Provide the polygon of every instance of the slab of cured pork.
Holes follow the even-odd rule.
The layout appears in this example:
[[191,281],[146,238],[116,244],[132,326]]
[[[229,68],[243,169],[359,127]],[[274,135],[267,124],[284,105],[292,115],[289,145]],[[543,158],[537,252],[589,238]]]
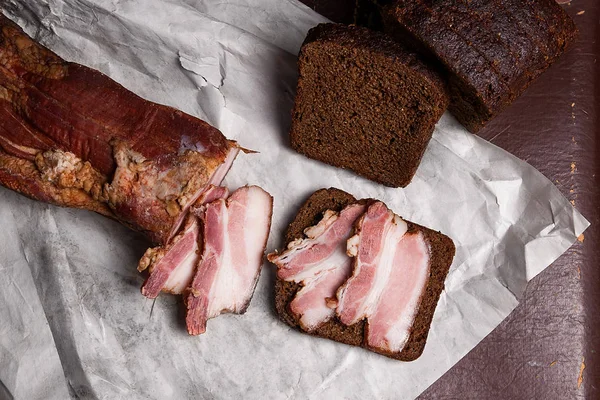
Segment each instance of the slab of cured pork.
[[0,184],[37,200],[63,206],[87,209],[111,217],[144,234],[155,244],[164,244],[176,234],[190,207],[210,184],[219,185],[240,150],[236,142],[228,140],[215,128],[203,121],[172,108],[146,101],[96,70],[64,60],[26,35],[18,26],[0,14]]
[[138,270],[150,270],[141,292],[149,298],[156,298],[161,291],[185,295],[187,306],[187,323],[190,334],[204,333],[207,320],[223,312],[244,313],[252,296],[260,271],[271,222],[272,200],[270,195],[256,186],[243,187],[231,193],[219,185],[230,168],[240,149],[236,142],[226,139],[220,131],[203,121],[172,108],[146,101],[96,70],[64,60],[26,35],[18,26],[0,14],[0,184],[34,199],[62,206],[86,209],[108,216],[145,235],[156,247],[148,249],[140,261]]

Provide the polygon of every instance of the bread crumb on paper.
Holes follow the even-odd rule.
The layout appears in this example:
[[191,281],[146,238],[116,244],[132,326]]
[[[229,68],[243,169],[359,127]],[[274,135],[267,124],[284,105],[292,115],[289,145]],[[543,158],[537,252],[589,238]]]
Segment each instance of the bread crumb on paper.
[[579,235],[577,239],[579,242],[583,243],[584,241],[584,235],[583,233]]
[[550,363],[549,366],[552,367],[555,365],[556,365],[557,361],[554,361]]
[[583,11],[579,11],[576,15],[583,15],[585,12],[585,10],[581,10]]
[[581,361],[580,369],[577,381],[577,386],[578,390],[580,388],[583,381],[583,373],[586,366],[584,360],[586,359],[582,358],[582,363]]

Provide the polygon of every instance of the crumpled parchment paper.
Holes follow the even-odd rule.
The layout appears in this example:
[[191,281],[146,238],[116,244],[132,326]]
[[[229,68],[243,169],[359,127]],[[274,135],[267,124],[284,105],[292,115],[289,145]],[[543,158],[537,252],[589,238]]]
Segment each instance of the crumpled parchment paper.
[[2,11],[63,58],[97,68],[139,95],[201,117],[220,128],[225,135],[260,153],[240,155],[224,183],[231,188],[257,183],[275,196],[274,216],[268,251],[281,246],[284,229],[304,199],[316,189],[334,186],[361,197],[379,198],[403,217],[451,236],[457,245],[457,253],[434,318],[424,355],[415,362],[402,363],[366,351],[299,333],[279,322],[274,312],[273,288],[274,269],[266,263],[253,299],[245,316],[225,315],[209,321],[206,335],[190,338],[185,331],[181,298],[163,294],[154,304],[138,292],[144,278],[134,269],[147,244],[142,237],[107,219],[88,212],[52,207],[0,187],[0,379],[17,399],[159,399],[244,398],[248,399],[321,398],[414,398],[467,353],[512,311],[527,283],[566,250],[589,224],[548,180],[531,166],[468,132],[448,114],[441,119],[413,182],[405,189],[386,188],[344,171],[305,158],[291,151],[287,138],[296,80],[296,55],[308,29],[325,20],[294,0],[50,0],[43,2],[8,0]]

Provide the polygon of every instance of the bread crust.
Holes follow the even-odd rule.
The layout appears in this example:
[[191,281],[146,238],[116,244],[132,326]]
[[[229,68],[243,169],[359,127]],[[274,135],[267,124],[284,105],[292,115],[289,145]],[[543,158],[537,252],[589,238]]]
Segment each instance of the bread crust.
[[338,167],[347,169],[376,182],[392,187],[404,187],[411,182],[433,133],[436,124],[449,104],[450,99],[445,82],[436,71],[422,61],[420,57],[384,34],[360,27],[329,23],[320,25],[310,30],[301,48],[298,63],[299,75],[290,131],[290,142],[293,149],[310,158]]
[[[391,358],[403,361],[412,361],[419,357],[423,352],[430,326],[438,300],[444,287],[444,283],[455,253],[455,246],[450,238],[440,233],[407,221],[409,233],[422,232],[431,250],[431,263],[430,274],[424,294],[408,340],[402,351],[394,353],[387,352],[372,348],[368,349]],[[293,299],[296,293],[302,286],[299,283],[284,281],[277,278],[275,284],[275,304],[276,310],[281,320],[290,326],[308,334],[333,340],[347,344],[367,348],[364,338],[366,324],[365,320],[349,326],[342,324],[336,317],[322,324],[312,332],[304,331],[296,318],[289,310],[289,304]],[[285,237],[286,244],[303,236],[304,229],[317,223],[325,210],[341,211],[344,207],[357,201],[353,196],[341,190],[333,188],[319,190],[312,194],[301,207],[293,221],[289,224]]]
[[474,0],[470,2],[449,0],[396,0],[395,4],[384,7],[383,16],[386,33],[401,42],[410,44],[412,48],[434,63],[443,71],[449,83],[451,101],[449,109],[468,130],[475,133],[507,107],[574,42],[577,31],[572,19],[554,0]]

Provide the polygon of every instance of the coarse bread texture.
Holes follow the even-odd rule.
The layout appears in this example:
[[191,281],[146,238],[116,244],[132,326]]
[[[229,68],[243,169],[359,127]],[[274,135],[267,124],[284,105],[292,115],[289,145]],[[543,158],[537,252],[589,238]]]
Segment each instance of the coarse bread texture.
[[383,15],[385,30],[390,36],[414,49],[440,68],[449,83],[451,101],[449,109],[468,130],[475,133],[512,103],[543,72],[572,44],[578,32],[572,20],[554,0],[397,0],[384,8]]
[[[412,361],[419,357],[423,352],[436,306],[444,286],[444,282],[453,259],[455,251],[455,246],[450,238],[440,233],[407,221],[409,233],[421,231],[431,250],[431,262],[430,275],[425,292],[420,304],[408,341],[402,351],[395,353],[390,353],[369,349],[389,357],[403,361]],[[336,317],[320,325],[314,332],[310,333],[303,330],[295,316],[290,312],[288,306],[301,286],[300,284],[277,279],[275,285],[275,303],[277,312],[281,320],[287,324],[306,333],[351,345],[364,347],[365,320],[349,326],[342,324]],[[303,232],[305,228],[317,224],[325,210],[341,211],[344,207],[357,201],[353,196],[341,190],[333,188],[319,190],[312,194],[299,210],[295,218],[289,225],[285,236],[286,244],[298,238],[304,238]]]
[[384,34],[359,27],[336,24],[321,24],[309,31],[299,56],[299,76],[290,134],[292,147],[301,154],[337,167],[349,169],[367,178],[391,187],[403,187],[409,184],[417,169],[437,122],[449,104],[449,97],[444,83],[437,73],[422,62],[416,54],[410,52]]

